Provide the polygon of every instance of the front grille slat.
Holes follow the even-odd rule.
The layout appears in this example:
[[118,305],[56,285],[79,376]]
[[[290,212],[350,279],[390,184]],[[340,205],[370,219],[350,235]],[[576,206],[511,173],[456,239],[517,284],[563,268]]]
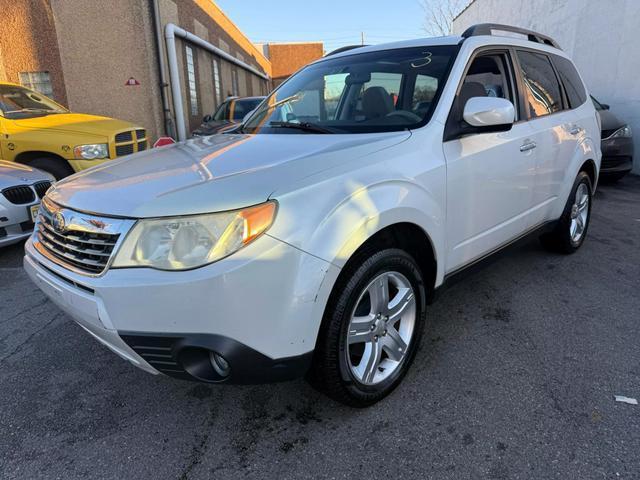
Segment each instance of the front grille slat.
[[3,196],[10,202],[18,205],[23,204],[27,204],[35,201],[35,193],[33,189],[29,186],[25,185],[21,185],[17,186],[14,186],[3,189],[2,192]]
[[41,224],[53,234],[58,235],[65,238],[70,241],[81,243],[85,243],[91,245],[95,245],[107,247],[112,247],[116,245],[116,241],[112,242],[98,239],[83,239],[76,235],[70,234],[64,235],[60,235],[46,220]]
[[72,244],[61,241],[55,238],[55,236],[40,225],[39,228],[40,233],[63,249],[67,249],[79,253],[94,256],[104,257],[109,258],[112,252],[99,251],[95,250],[84,249],[77,247]]
[[134,146],[131,142],[131,144],[120,145],[116,145],[116,155],[119,157],[128,155],[133,153],[134,151]]
[[132,133],[131,131],[127,131],[125,132],[121,132],[115,135],[115,142],[118,143],[131,142],[133,139]]
[[32,186],[35,190],[38,197],[38,198],[42,199],[46,193],[47,191],[51,186],[51,182],[47,181],[43,181],[37,183]]
[[78,270],[91,274],[100,274],[105,270],[109,262],[120,234],[112,233],[99,233],[74,230],[56,230],[47,214],[41,213],[38,218],[36,233],[38,241],[43,249],[54,259]]

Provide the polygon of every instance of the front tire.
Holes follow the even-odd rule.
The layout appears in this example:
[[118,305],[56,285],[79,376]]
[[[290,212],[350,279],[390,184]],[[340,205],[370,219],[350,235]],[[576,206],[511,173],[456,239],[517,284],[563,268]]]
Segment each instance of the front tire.
[[412,257],[400,249],[386,249],[369,255],[365,254],[355,258],[345,270],[337,282],[326,309],[314,357],[311,373],[311,383],[336,401],[355,407],[366,407],[378,402],[396,388],[406,373],[416,353],[425,323],[426,291],[421,270]]
[[553,231],[542,236],[540,239],[544,247],[552,251],[568,254],[573,253],[578,250],[583,243],[586,236],[590,220],[592,200],[592,186],[590,178],[586,173],[581,171],[576,178],[562,215]]

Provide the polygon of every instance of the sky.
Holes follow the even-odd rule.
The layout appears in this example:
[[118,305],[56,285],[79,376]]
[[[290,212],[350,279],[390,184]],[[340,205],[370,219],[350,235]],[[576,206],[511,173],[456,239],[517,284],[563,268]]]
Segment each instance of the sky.
[[367,45],[423,37],[427,36],[423,29],[424,12],[419,0],[239,0],[216,0],[217,4],[253,43],[272,42],[303,41],[323,41],[327,52],[345,45],[360,44],[362,31]]

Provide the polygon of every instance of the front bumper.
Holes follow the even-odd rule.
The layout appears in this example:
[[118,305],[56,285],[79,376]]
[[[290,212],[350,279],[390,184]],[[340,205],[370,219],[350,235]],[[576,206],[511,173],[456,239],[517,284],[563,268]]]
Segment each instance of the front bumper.
[[[94,278],[71,272],[50,261],[35,250],[31,241],[27,241],[24,266],[28,274],[47,296],[94,337],[121,357],[151,373],[163,373],[180,378],[213,382],[256,383],[293,378],[303,375],[309,364],[320,324],[322,308],[318,308],[319,292],[327,271],[338,268],[271,237],[265,235],[230,257],[205,267],[185,272],[165,272],[146,268],[110,269],[102,276]],[[209,352],[221,354],[230,364],[230,376],[223,378],[213,376],[206,370],[210,365]]]
[[26,204],[15,205],[5,201],[0,195],[0,247],[16,243],[29,237],[33,230],[34,225],[30,218],[29,207],[38,204],[40,200]]

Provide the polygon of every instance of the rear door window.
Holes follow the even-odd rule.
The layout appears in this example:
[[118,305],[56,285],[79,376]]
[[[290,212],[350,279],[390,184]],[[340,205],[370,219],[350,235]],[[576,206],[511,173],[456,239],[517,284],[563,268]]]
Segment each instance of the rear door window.
[[585,103],[587,99],[586,91],[577,71],[571,61],[566,58],[556,55],[552,55],[552,59],[565,90],[569,104],[569,108],[573,109]]
[[527,51],[517,51],[517,55],[519,60],[524,86],[524,93],[525,103],[528,103],[529,117],[534,118],[552,114],[562,110],[562,98],[560,86],[552,66],[548,57],[544,54]]

